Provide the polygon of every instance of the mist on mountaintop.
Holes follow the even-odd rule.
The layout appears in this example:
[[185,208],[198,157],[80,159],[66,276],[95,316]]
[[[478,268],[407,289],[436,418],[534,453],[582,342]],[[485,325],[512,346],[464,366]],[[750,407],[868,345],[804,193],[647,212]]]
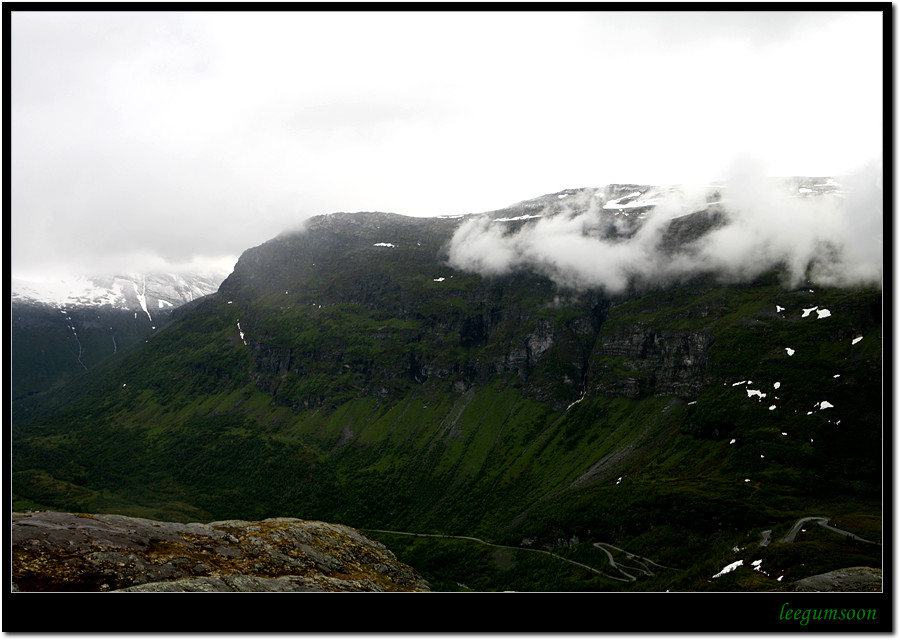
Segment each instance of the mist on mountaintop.
[[801,196],[789,181],[769,179],[762,165],[748,159],[735,163],[719,189],[725,222],[695,241],[679,247],[674,254],[661,251],[659,245],[670,220],[706,208],[706,187],[662,190],[652,198],[656,205],[631,237],[610,237],[599,232],[604,202],[588,195],[573,200],[558,215],[546,215],[510,233],[508,226],[484,216],[473,217],[461,225],[448,245],[449,261],[452,267],[489,276],[527,269],[548,276],[565,289],[601,288],[615,294],[632,285],[661,285],[712,272],[725,282],[745,282],[778,265],[786,270],[788,287],[809,283],[840,286],[863,284],[881,285],[883,274],[883,189],[881,165],[872,165],[840,180],[840,195]]

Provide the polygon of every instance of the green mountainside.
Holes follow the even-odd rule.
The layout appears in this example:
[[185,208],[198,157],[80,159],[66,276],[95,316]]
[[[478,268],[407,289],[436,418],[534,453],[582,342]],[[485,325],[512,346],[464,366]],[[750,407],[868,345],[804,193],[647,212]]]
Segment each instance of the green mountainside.
[[[883,486],[882,293],[880,288],[789,287],[776,268],[745,284],[723,283],[708,273],[665,286],[631,288],[614,296],[599,289],[570,290],[529,269],[490,277],[451,268],[445,250],[464,218],[409,218],[388,213],[324,215],[245,253],[219,290],[178,313],[145,344],[106,360],[62,389],[22,399],[14,414],[12,470],[13,508],[115,513],[182,522],[297,517],[347,524],[379,539],[439,590],[778,590],[795,580],[847,566],[881,567],[881,553],[880,542]],[[673,246],[715,227],[718,218],[705,210],[673,221],[662,246]],[[781,541],[800,517],[825,516],[842,534],[811,524],[792,542]],[[520,214],[510,227],[527,225],[528,202],[492,216]],[[720,570],[740,559],[742,567],[713,579]]]
[[13,375],[11,379],[11,398],[14,403],[24,397],[60,386],[93,367],[102,360],[143,340],[152,331],[150,319],[126,309],[98,308],[83,307],[70,309],[61,314],[59,309],[46,305],[13,301],[11,306],[10,321],[11,343],[10,358]]

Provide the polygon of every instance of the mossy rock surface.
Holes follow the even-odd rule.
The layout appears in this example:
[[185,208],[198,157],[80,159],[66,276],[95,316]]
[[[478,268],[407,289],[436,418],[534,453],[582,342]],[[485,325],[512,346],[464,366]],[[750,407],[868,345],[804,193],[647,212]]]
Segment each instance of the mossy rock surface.
[[204,524],[164,522],[119,515],[51,512],[12,513],[11,540],[14,590],[20,591],[103,591],[126,590],[153,591],[429,591],[429,586],[415,570],[399,562],[385,546],[349,527],[293,518],[276,518],[253,522],[234,520]]

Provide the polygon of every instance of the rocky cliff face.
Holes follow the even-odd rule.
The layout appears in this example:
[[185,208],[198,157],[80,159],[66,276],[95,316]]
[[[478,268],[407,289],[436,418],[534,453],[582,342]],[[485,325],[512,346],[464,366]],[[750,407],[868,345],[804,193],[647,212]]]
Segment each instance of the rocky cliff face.
[[233,520],[204,524],[163,522],[118,515],[37,512],[12,514],[12,589],[23,591],[429,591],[428,583],[413,569],[400,563],[387,548],[350,527],[293,518],[276,518],[253,522]]
[[[292,394],[287,389],[303,386],[292,380],[345,376],[357,381],[358,391],[380,399],[401,380],[417,385],[444,379],[454,392],[461,392],[499,376],[516,376],[529,396],[562,410],[587,392],[630,398],[671,395],[692,399],[704,381],[711,336],[697,332],[665,332],[652,327],[628,327],[626,332],[611,333],[602,326],[615,300],[600,288],[577,290],[561,288],[549,278],[530,269],[482,277],[455,266],[449,254],[455,233],[468,221],[485,220],[508,236],[540,219],[592,211],[595,218],[591,231],[613,240],[632,236],[668,191],[629,183],[598,189],[570,189],[481,214],[439,218],[412,218],[386,213],[336,213],[309,219],[302,227],[246,251],[219,291],[232,305],[246,308],[241,337],[254,354],[254,380],[259,387],[295,407],[310,408],[329,401],[330,392],[317,383],[316,393]],[[723,223],[719,204],[709,204],[668,221],[660,237],[660,250],[672,253]]]
[[632,327],[630,331],[610,334],[602,338],[599,347],[601,365],[597,373],[596,391],[605,395],[635,398],[645,395],[662,396],[670,395],[685,398],[695,397],[705,380],[708,357],[707,352],[714,339],[708,333],[698,332],[658,330],[644,327]]
[[[400,382],[402,388],[441,381],[458,393],[500,376],[516,376],[530,396],[563,409],[584,394],[590,359],[611,303],[603,291],[562,292],[547,278],[529,271],[485,278],[450,267],[445,250],[463,218],[420,219],[380,213],[323,215],[309,220],[302,230],[287,233],[245,252],[219,292],[240,317],[241,339],[253,353],[253,378],[258,387],[291,406],[307,408],[327,403],[331,394],[319,384],[314,392],[292,393],[307,380],[346,377],[354,380],[359,392],[381,399]],[[528,202],[482,216],[505,221],[511,230],[527,222],[539,210],[550,216],[558,203]]]

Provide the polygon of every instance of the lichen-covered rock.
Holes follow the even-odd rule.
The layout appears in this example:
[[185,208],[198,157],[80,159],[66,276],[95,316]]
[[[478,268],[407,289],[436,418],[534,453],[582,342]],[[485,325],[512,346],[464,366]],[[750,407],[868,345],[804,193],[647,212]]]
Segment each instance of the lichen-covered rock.
[[206,524],[162,522],[119,515],[46,512],[12,513],[12,577],[15,591],[429,591],[428,583],[412,568],[399,562],[386,547],[347,526],[289,518],[275,518],[254,522],[231,520]]
[[808,577],[794,582],[791,586],[793,591],[810,592],[842,592],[846,591],[855,592],[883,591],[883,578],[881,569],[868,567],[850,567]]

